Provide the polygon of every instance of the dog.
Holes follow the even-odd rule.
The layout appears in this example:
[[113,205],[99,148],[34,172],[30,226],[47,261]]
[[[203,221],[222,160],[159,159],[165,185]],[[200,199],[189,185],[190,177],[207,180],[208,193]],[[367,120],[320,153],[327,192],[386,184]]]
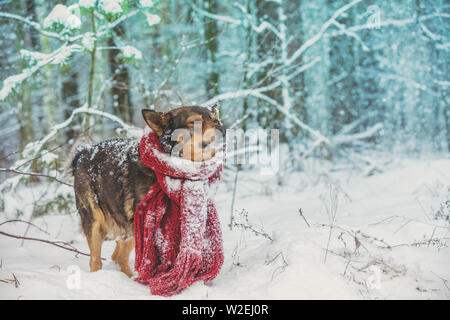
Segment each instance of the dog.
[[[81,225],[90,249],[90,272],[102,269],[101,248],[104,241],[116,239],[116,246],[111,258],[128,277],[132,277],[133,273],[129,265],[129,256],[134,247],[134,214],[137,206],[144,197],[156,180],[153,170],[143,164],[139,154],[139,141],[122,138],[113,138],[94,145],[85,145],[78,149],[72,161],[71,167],[74,178],[74,188],[77,208],[81,218]],[[166,113],[146,109],[142,110],[142,115],[147,125],[156,133],[164,151],[171,154],[179,144],[185,144],[176,155],[193,161],[202,161],[211,158],[214,154],[216,149],[210,147],[218,137],[207,133],[218,131],[225,142],[225,129],[218,118],[216,105],[210,109],[198,106],[179,107]],[[178,128],[189,134],[180,135],[174,142],[173,137]]]

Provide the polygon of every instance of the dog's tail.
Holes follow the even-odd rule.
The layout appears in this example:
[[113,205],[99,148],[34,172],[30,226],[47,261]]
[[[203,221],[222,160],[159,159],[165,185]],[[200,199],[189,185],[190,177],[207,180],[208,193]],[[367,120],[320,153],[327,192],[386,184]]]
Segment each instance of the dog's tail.
[[70,176],[72,176],[73,177],[75,173],[79,163],[79,161],[83,153],[82,151],[87,149],[91,147],[92,143],[92,140],[88,137],[83,135],[76,139],[74,144],[71,147],[67,158],[66,169],[70,172]]

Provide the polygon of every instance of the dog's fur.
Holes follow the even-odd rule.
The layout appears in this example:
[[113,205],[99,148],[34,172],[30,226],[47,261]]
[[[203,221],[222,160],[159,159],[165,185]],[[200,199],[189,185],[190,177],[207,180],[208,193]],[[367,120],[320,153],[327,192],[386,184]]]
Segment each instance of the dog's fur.
[[[118,264],[124,273],[131,277],[132,272],[129,266],[129,255],[134,247],[134,236],[133,219],[136,207],[144,197],[156,179],[153,171],[144,165],[140,158],[139,151],[139,141],[117,138],[104,141],[92,146],[84,146],[75,154],[72,163],[76,201],[76,205],[81,217],[81,225],[87,239],[90,250],[90,271],[96,271],[102,268],[101,249],[103,241],[109,239],[117,239],[116,247],[111,259]],[[210,129],[218,129],[224,136],[225,130],[218,120],[215,108],[211,111],[203,107],[194,106],[174,109],[166,114],[150,110],[142,110],[143,118],[149,126],[159,137],[160,142],[166,152],[170,153],[177,142],[171,140],[171,134],[176,129],[189,129],[191,136],[190,151],[179,156],[193,160],[200,155],[200,159],[206,159],[214,154],[206,155],[203,150],[212,140],[205,141],[205,132]],[[194,139],[193,121],[201,121],[202,127],[202,135],[198,141]],[[202,142],[200,144],[193,145],[193,140]]]

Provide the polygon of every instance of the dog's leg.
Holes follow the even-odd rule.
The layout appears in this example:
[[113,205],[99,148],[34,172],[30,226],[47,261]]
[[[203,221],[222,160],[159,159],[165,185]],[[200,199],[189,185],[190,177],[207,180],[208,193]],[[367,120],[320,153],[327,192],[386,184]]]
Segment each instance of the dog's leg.
[[113,253],[111,257],[112,260],[116,263],[117,263],[119,255],[120,250],[120,246],[121,242],[118,242],[121,240],[116,240],[116,245]]
[[100,208],[94,200],[93,191],[89,195],[88,200],[90,207],[94,220],[91,227],[90,238],[87,239],[89,244],[91,257],[90,258],[90,268],[91,272],[93,272],[102,269],[101,252],[101,248],[106,236],[106,229],[104,228],[105,222],[105,216]]
[[131,252],[134,248],[134,238],[129,238],[125,239],[121,239],[116,241],[116,247],[112,256],[112,260],[116,263],[121,267],[121,271],[125,273],[128,277],[132,277],[133,274],[129,265],[129,256]]
[[90,272],[94,272],[101,269],[102,267],[101,254],[101,250],[102,244],[105,238],[105,236],[100,224],[98,221],[94,221],[92,225],[90,236],[87,240],[88,240],[88,244],[90,249]]

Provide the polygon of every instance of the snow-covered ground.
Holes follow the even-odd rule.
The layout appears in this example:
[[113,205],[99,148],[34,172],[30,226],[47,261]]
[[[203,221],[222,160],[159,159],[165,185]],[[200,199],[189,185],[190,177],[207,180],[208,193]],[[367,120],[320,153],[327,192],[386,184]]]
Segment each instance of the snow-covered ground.
[[[277,184],[275,178],[259,176],[257,172],[245,172],[240,175],[235,206],[237,226],[230,231],[228,227],[232,194],[232,173],[225,177],[217,196],[217,203],[224,233],[225,263],[219,276],[210,284],[197,283],[171,299],[450,299],[450,262],[449,235],[448,207],[444,207],[439,218],[438,209],[449,199],[450,177],[450,159],[436,160],[403,160],[392,163],[381,173],[366,177],[350,170],[321,171],[320,166],[305,165],[305,171],[283,177],[281,185]],[[0,299],[168,299],[150,295],[148,288],[133,281],[120,272],[110,259],[114,246],[113,241],[105,242],[101,256],[106,258],[103,270],[93,273],[88,272],[88,258],[44,243],[17,240],[0,235],[0,290]],[[81,251],[88,252],[86,240],[80,231],[78,215],[54,215],[36,218],[33,223],[50,234],[30,226],[27,236],[68,242]],[[22,235],[28,226],[22,223],[10,223],[0,226],[1,231]],[[16,276],[17,282],[8,281]],[[304,218],[298,213],[301,207]],[[129,263],[134,263],[133,253]]]

